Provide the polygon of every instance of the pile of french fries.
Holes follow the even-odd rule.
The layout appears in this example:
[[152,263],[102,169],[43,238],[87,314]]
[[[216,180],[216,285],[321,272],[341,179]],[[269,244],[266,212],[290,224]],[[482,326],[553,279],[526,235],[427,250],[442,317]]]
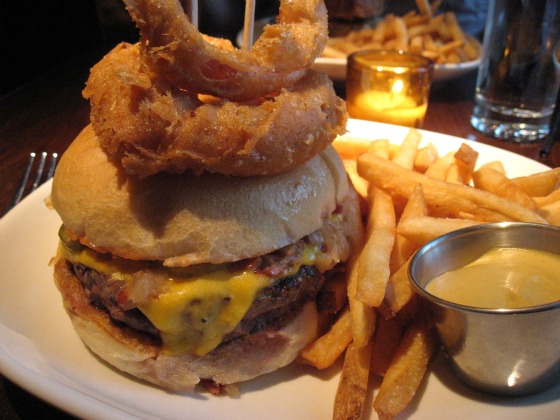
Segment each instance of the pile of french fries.
[[467,62],[477,59],[481,53],[480,48],[476,41],[464,34],[457,21],[456,15],[452,12],[441,13],[434,17],[434,7],[428,4],[426,0],[417,0],[418,12],[414,10],[409,12],[402,17],[391,14],[387,15],[377,23],[375,27],[352,31],[344,37],[330,37],[323,52],[323,57],[338,58],[344,58],[356,51],[370,49],[401,50],[421,55],[431,59],[437,64],[446,64]]
[[344,361],[333,409],[333,419],[360,419],[367,412],[366,401],[376,382],[375,375],[383,379],[375,394],[373,407],[380,419],[391,419],[404,410],[412,400],[422,382],[437,341],[430,316],[410,284],[407,273],[410,260],[415,251],[430,240],[454,230],[486,222],[515,221],[560,224],[560,168],[522,177],[508,178],[503,165],[498,161],[487,163],[476,169],[478,153],[465,143],[456,151],[441,156],[432,144],[420,147],[423,133],[411,128],[400,145],[396,146],[385,139],[372,141],[347,137],[338,137],[333,144],[343,159],[348,173],[363,202],[366,228],[365,238],[349,265],[346,275],[346,304],[331,329],[301,352],[301,361],[321,369],[331,366],[344,353]]

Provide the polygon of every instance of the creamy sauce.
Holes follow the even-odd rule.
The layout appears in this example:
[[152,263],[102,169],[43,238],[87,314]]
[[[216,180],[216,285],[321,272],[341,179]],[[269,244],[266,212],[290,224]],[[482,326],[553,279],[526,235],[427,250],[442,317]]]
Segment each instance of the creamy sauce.
[[521,308],[535,306],[553,302],[560,300],[560,255],[536,250],[516,248],[497,248],[491,250],[470,264],[445,273],[430,281],[425,288],[428,292],[443,299],[463,305],[486,308]]

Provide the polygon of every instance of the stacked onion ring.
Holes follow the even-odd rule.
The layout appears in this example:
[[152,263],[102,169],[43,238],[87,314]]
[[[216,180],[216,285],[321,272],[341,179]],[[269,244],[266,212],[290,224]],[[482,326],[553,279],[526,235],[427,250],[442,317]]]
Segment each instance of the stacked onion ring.
[[91,101],[92,125],[104,148],[111,158],[119,162],[129,174],[146,177],[161,171],[176,173],[192,170],[198,173],[206,171],[236,176],[268,175],[285,171],[305,162],[329,145],[337,135],[345,131],[347,116],[345,104],[335,93],[331,82],[326,75],[309,69],[321,52],[328,38],[326,9],[323,0],[281,1],[277,25],[269,25],[250,50],[235,49],[199,33],[184,13],[178,0],[124,0],[140,30],[142,39],[138,45],[120,44],[93,67],[83,95]]

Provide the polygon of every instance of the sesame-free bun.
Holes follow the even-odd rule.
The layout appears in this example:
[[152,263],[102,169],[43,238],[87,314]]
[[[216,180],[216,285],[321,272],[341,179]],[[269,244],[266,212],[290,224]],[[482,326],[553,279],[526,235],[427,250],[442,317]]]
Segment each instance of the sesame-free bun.
[[347,176],[339,156],[331,146],[303,165],[287,172],[272,176],[239,178],[207,173],[196,175],[190,172],[179,175],[162,173],[143,179],[136,178],[125,173],[120,166],[108,159],[91,127],[87,126],[62,156],[54,177],[51,197],[53,206],[60,216],[66,228],[84,243],[98,250],[128,259],[149,260],[162,260],[168,266],[186,266],[199,263],[218,263],[235,261],[268,253],[294,242],[320,228],[324,221],[349,194]]

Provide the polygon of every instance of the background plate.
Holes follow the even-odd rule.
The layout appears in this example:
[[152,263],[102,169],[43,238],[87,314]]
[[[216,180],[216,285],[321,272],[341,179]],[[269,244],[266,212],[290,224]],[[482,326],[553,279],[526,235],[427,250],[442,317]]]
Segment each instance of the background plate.
[[[457,78],[477,69],[480,63],[480,57],[482,52],[482,48],[479,41],[467,35],[477,46],[479,52],[478,59],[472,61],[456,64],[436,64],[434,67],[433,81],[435,82],[448,80]],[[312,67],[317,70],[328,74],[331,79],[339,81],[346,79],[346,68],[347,60],[344,58],[330,58],[318,57]],[[274,21],[275,17],[269,17],[255,21],[254,28],[254,40],[256,40],[261,33],[264,26]],[[243,44],[243,29],[237,34],[236,42],[239,47]]]

